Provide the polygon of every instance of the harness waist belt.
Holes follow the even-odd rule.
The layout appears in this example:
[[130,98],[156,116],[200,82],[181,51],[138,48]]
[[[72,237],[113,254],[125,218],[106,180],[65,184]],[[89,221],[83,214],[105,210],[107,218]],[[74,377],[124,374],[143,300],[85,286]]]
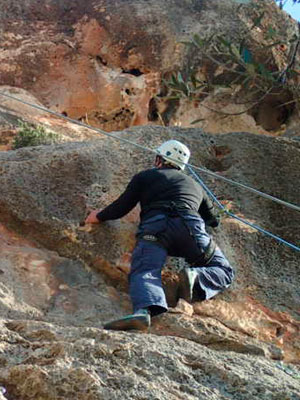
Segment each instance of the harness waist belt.
[[182,202],[166,201],[157,201],[145,207],[143,207],[142,213],[145,214],[152,210],[158,209],[169,214],[176,214],[179,212],[187,212],[192,214],[199,215],[197,211],[196,210],[192,210],[188,205]]

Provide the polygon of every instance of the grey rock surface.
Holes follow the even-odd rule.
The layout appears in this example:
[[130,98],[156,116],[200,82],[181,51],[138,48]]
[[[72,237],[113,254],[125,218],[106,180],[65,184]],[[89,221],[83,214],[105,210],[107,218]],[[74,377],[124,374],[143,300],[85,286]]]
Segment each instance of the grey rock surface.
[[[120,221],[110,221],[91,230],[81,225],[89,208],[103,208],[120,194],[133,174],[152,165],[153,154],[131,146],[123,141],[100,136],[97,140],[36,147],[0,153],[0,194],[1,282],[2,348],[0,380],[11,399],[81,399],[83,395],[89,399],[179,399],[283,399],[296,400],[300,390],[298,368],[285,363],[299,361],[299,329],[298,254],[229,218],[224,220],[221,227],[213,234],[237,271],[237,278],[232,288],[212,301],[190,305],[183,301],[176,304],[175,297],[178,280],[175,260],[170,260],[162,276],[170,307],[169,313],[154,320],[149,334],[122,333],[102,331],[103,322],[131,312],[127,290],[127,276],[138,218],[138,208]],[[299,145],[292,140],[241,133],[211,136],[198,129],[139,127],[113,135],[152,149],[171,137],[183,141],[193,150],[191,162],[270,193],[291,202],[297,202],[300,190],[292,183],[299,180]],[[213,179],[202,176],[218,196],[230,203],[233,211],[291,240],[297,240],[299,222],[297,214],[285,210],[284,215],[277,205]]]

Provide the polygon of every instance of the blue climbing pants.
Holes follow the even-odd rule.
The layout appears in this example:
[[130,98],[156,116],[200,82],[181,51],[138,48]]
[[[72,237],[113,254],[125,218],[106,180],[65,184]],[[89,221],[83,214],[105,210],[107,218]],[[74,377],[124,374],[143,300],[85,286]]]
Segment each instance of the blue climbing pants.
[[234,271],[218,246],[216,248],[213,256],[207,264],[203,265],[195,265],[194,260],[199,259],[199,248],[206,248],[210,241],[210,237],[205,229],[205,224],[201,217],[188,214],[173,217],[163,214],[159,214],[142,221],[139,226],[137,237],[143,236],[145,234],[159,238],[159,242],[148,240],[138,239],[137,243],[132,256],[131,271],[129,275],[129,289],[134,311],[143,308],[149,308],[152,315],[157,315],[161,313],[166,312],[168,308],[164,291],[162,287],[161,276],[161,272],[166,260],[167,256],[183,257],[188,263],[193,264],[194,271],[197,271],[198,276],[195,283],[194,291],[198,291],[201,299],[206,300],[211,298],[230,286],[234,278]]

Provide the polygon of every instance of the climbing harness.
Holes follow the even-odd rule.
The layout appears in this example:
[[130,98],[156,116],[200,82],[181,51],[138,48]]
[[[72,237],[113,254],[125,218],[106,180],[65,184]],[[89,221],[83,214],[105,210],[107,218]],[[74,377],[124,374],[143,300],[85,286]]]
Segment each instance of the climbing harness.
[[[146,215],[153,210],[158,210],[164,214],[165,214],[165,218],[172,217],[179,217],[188,231],[191,237],[195,238],[195,234],[185,219],[185,215],[193,215],[199,217],[199,213],[196,211],[189,208],[184,202],[166,201],[156,201],[145,207],[144,206],[143,214]],[[216,244],[213,238],[211,238],[209,243],[204,249],[202,246],[198,246],[198,251],[193,260],[189,261],[190,266],[204,266],[209,263],[213,256],[216,248]],[[152,232],[148,232],[146,228],[142,233],[137,235],[138,238],[147,241],[154,242],[158,245],[162,247],[167,249],[167,244],[164,239],[163,231],[158,233],[153,234]],[[147,224],[147,218],[145,222]]]
[[185,212],[192,215],[199,215],[197,211],[194,211],[190,209],[190,207],[183,202],[167,201],[156,201],[151,203],[147,206],[143,207],[143,215],[145,215],[149,212],[156,209],[159,210],[163,211],[169,215],[174,215],[174,216],[181,212]]
[[[207,169],[187,163],[186,165],[194,177],[203,187],[221,209],[228,215],[253,228],[275,239],[297,251],[300,251],[299,247],[286,241],[256,225],[245,220],[228,211],[216,198],[213,194],[206,186],[195,172],[193,169],[197,170],[203,173],[228,183],[242,188],[279,204],[300,212],[300,207],[294,204],[282,200],[262,192],[247,185],[235,181],[217,174]],[[41,106],[33,104],[24,100],[19,99],[19,98],[0,91],[0,95],[13,100],[33,108],[50,114],[82,127],[86,128],[101,134],[131,145],[142,150],[157,154],[155,150],[149,148],[121,137],[91,126],[80,121],[75,120],[64,115]]]

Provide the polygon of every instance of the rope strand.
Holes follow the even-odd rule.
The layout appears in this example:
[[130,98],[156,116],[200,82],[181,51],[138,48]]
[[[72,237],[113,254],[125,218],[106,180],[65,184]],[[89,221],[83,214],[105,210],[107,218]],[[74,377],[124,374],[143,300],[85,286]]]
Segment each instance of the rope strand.
[[188,167],[188,169],[196,181],[198,181],[200,184],[212,199],[223,212],[229,216],[241,222],[246,225],[251,227],[260,232],[266,235],[271,237],[276,240],[297,251],[300,251],[299,247],[266,230],[255,224],[251,223],[248,221],[234,214],[227,210],[225,206],[221,203],[213,193],[205,184],[199,176],[194,172],[192,168]]
[[[96,132],[115,139],[126,143],[136,147],[142,150],[150,152],[156,154],[156,151],[124,138],[115,135],[104,131],[98,128],[93,127],[80,121],[75,120],[57,112],[53,111],[41,106],[32,104],[32,103],[20,99],[14,96],[1,92],[0,91],[0,95],[11,99],[34,108],[48,113],[60,118]],[[207,169],[187,163],[186,166],[187,166],[223,181],[242,188],[279,204],[295,210],[300,212],[300,207],[296,205],[282,200],[268,194],[262,192],[249,186],[219,175]],[[173,159],[169,157],[170,161]]]

